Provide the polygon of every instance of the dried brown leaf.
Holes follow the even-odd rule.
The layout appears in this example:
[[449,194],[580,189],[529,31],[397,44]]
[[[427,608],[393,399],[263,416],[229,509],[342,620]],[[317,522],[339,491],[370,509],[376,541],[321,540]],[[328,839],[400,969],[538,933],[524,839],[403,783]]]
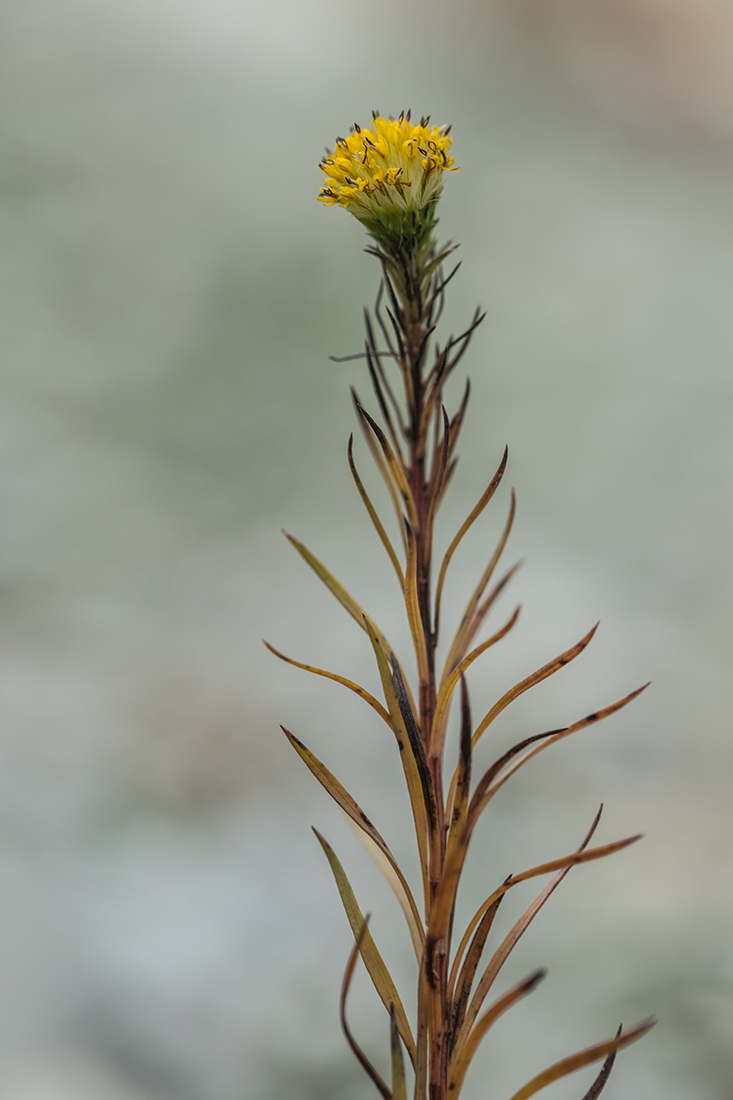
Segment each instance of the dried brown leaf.
[[372,1064],[356,1041],[349,1026],[346,1014],[346,1003],[355,967],[367,930],[369,915],[367,914],[349,956],[342,984],[340,1000],[340,1018],[343,1032],[352,1051],[362,1067],[373,1082],[384,1100],[392,1100],[391,1092],[381,1076]]
[[534,1078],[514,1095],[510,1100],[527,1100],[549,1084],[626,1046],[640,1038],[653,1027],[656,1021],[652,1019],[643,1022],[620,1035],[579,1052],[553,1065]]
[[285,655],[269,643],[263,640],[263,644],[276,656],[287,663],[316,675],[332,680],[346,687],[370,705],[389,726],[390,720],[389,714],[379,701],[364,688],[352,681],[339,675],[296,660]]
[[349,437],[348,452],[348,460],[351,472],[360,495],[380,539],[391,561],[397,575],[401,589],[404,589],[404,576],[402,568],[396,553],[371,500],[368,495],[355,466],[353,455],[353,434]]
[[441,600],[444,583],[448,568],[453,555],[466,533],[488,504],[496,491],[504,475],[508,458],[508,448],[505,448],[502,459],[498,468],[487,488],[467,518],[461,526],[448,548],[442,562],[436,587],[435,602],[435,609],[436,637],[438,632]]
[[533,991],[546,974],[545,969],[540,969],[510,989],[491,1006],[476,1023],[457,1057],[452,1061],[447,1093],[448,1100],[454,1100],[460,1093],[469,1065],[481,1042],[490,1028],[498,1018],[522,998]]
[[[398,1029],[413,1064],[415,1056],[415,1045],[408,1020],[395,985],[370,933],[367,928],[359,950],[370,977],[379,996],[389,1013],[391,1003],[394,1007]],[[364,924],[364,919],[348,879],[342,866],[331,847],[322,835],[314,829],[316,835],[330,864],[344,908],[355,938],[358,938]]]

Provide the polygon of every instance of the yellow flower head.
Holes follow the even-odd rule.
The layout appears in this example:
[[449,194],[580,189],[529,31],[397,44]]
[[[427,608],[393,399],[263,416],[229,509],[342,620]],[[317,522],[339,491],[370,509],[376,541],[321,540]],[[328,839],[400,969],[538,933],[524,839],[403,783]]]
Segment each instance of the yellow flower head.
[[425,243],[435,223],[434,207],[442,191],[444,171],[459,171],[449,153],[451,146],[450,127],[430,126],[429,116],[412,125],[409,111],[395,119],[382,117],[375,111],[368,130],[355,124],[347,138],[337,137],[335,151],[328,150],[319,166],[325,177],[324,184],[319,191],[317,199],[327,205],[340,205],[348,209],[379,242],[399,246],[406,243],[416,246]]

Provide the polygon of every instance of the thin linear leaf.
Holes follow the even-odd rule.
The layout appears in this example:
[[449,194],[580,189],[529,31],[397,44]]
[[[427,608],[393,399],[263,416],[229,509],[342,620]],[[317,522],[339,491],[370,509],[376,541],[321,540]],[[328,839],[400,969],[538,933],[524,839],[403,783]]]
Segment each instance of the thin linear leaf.
[[434,307],[436,301],[443,293],[447,285],[451,280],[461,266],[462,261],[459,261],[450,272],[448,276],[444,278],[438,283],[433,292],[431,298],[428,300],[426,308],[429,315]]
[[[463,936],[454,960],[451,977],[451,985],[453,985],[453,977],[475,928],[495,902],[501,899],[512,886],[517,884],[518,876],[509,875],[500,886],[482,904],[472,918]],[[587,833],[577,851],[582,852],[586,849],[598,826],[603,812],[603,805],[602,803]],[[524,880],[528,877],[532,877],[531,873],[524,873]],[[533,868],[532,871],[539,874],[540,868]]]
[[[415,1046],[408,1020],[393,981],[368,929],[359,950],[366,968],[378,994],[389,1013],[390,1003],[394,1005],[398,1028],[411,1060],[414,1064]],[[340,862],[331,847],[322,835],[314,829],[316,835],[330,864],[344,908],[355,938],[359,936],[364,920],[349,881]]]
[[417,353],[413,361],[414,366],[413,369],[422,373],[422,368],[424,364],[430,338],[437,326],[433,324],[425,328],[422,337]]
[[415,650],[418,672],[418,677],[421,685],[426,684],[429,678],[427,653],[425,637],[425,630],[430,628],[424,626],[420,612],[417,582],[417,550],[415,534],[410,525],[405,522],[405,531],[407,543],[407,555],[404,592],[407,616]]
[[428,961],[428,968],[432,970],[432,964],[437,946],[447,933],[452,919],[459,879],[465,860],[467,845],[454,842],[446,857],[442,874],[435,895],[426,931],[425,950]]
[[494,720],[508,705],[525,692],[554,674],[581,654],[593,637],[599,624],[596,624],[579,642],[527,677],[504,694],[488,712],[474,733],[472,742],[474,747],[483,733]]
[[476,799],[476,791],[472,801],[476,805],[469,812],[478,818],[488,803],[513,774],[539,753],[576,732],[594,725],[617,712],[638,697],[649,686],[649,682],[626,696],[607,706],[560,730],[528,739],[526,743],[532,740],[541,742],[509,766],[486,790],[480,799]]
[[393,675],[383,647],[372,627],[369,620],[365,619],[367,629],[374,651],[381,681],[391,720],[391,726],[397,742],[408,791],[414,822],[423,881],[423,887],[426,906],[429,898],[428,817],[419,772],[410,744],[410,739],[395,691]]
[[453,372],[467,350],[474,332],[477,327],[482,323],[486,316],[486,312],[481,313],[478,307],[475,312],[473,321],[467,330],[458,337],[450,340],[447,346],[448,349],[462,342],[462,345],[456,354],[450,362],[447,371],[447,375]]
[[393,892],[404,914],[417,960],[421,958],[424,939],[424,929],[414,898],[398,866],[390,861],[376,842],[347,815],[347,821],[359,841],[383,875]]
[[436,362],[431,370],[432,379],[423,408],[419,432],[421,438],[427,435],[429,423],[431,418],[438,408],[437,399],[441,391],[447,365],[447,354],[445,350],[437,358]]
[[571,856],[556,860],[518,876],[512,876],[510,887],[537,875],[558,871],[556,876],[525,911],[506,936],[493,955],[477,987],[466,1014],[462,1042],[469,1031],[489,990],[516,944],[554,891],[561,883],[572,867],[582,863],[601,858],[619,851],[640,839],[638,835],[614,843],[586,851],[582,849]]
[[559,730],[556,729],[528,737],[517,743],[501,755],[486,771],[477,785],[472,798],[473,817],[477,820],[484,807],[483,799],[497,775],[505,768],[507,764],[528,746],[543,740],[548,740],[553,737],[559,732],[564,732],[567,727],[563,727]]
[[391,658],[394,690],[409,740],[412,753],[418,772],[426,812],[430,861],[430,880],[432,883],[434,869],[439,866],[440,852],[436,798],[432,775],[418,727],[406,691],[404,682],[398,662],[392,653]]
[[389,726],[390,720],[389,714],[379,701],[366,690],[354,682],[337,674],[300,662],[283,654],[264,639],[263,644],[277,657],[289,664],[319,676],[332,680],[346,687],[370,705]]
[[378,1072],[364,1053],[354,1038],[348,1023],[346,1012],[347,999],[355,967],[367,930],[369,914],[367,914],[349,956],[342,984],[340,999],[340,1019],[343,1032],[352,1051],[362,1067],[373,1082],[384,1100],[393,1100],[390,1090]]
[[651,1019],[638,1024],[621,1035],[585,1049],[553,1065],[534,1078],[514,1095],[510,1100],[527,1100],[549,1084],[626,1046],[640,1038],[655,1025],[656,1020]]
[[449,459],[453,455],[458,441],[470,398],[471,390],[470,379],[467,378],[461,402],[457,411],[453,417],[451,423],[451,431],[449,445]]
[[470,791],[472,754],[470,737],[471,715],[466,682],[461,673],[462,715],[459,764],[456,774],[457,778],[456,794],[451,814],[451,823],[441,875],[434,895],[426,933],[426,951],[432,953],[436,944],[448,933],[453,915],[459,881],[467,853],[470,835],[467,829],[467,808]]
[[460,1053],[451,1067],[447,1093],[449,1100],[458,1097],[471,1061],[485,1035],[498,1018],[522,998],[532,992],[546,975],[546,970],[539,969],[507,992],[492,1005],[476,1023]]
[[[385,875],[405,913],[413,942],[417,939],[416,952],[422,949],[422,938],[420,914],[408,885],[387,843],[365,813],[339,781],[319,759],[294,735],[284,727],[281,727],[292,746],[312,773],[357,828],[360,835],[366,835],[381,855],[381,860],[375,859]],[[373,850],[368,848],[373,857]]]
[[364,487],[356,468],[353,457],[353,434],[349,437],[348,450],[348,460],[351,472],[360,495],[380,539],[395,569],[402,590],[404,590],[404,576],[402,568],[396,553],[376,511]]
[[357,408],[360,415],[368,424],[375,436],[382,450],[387,466],[404,505],[408,520],[413,528],[417,527],[417,515],[414,500],[403,469],[382,430],[361,405],[357,404]]
[[[320,561],[298,540],[287,532],[283,531],[284,535],[314,571],[319,578],[354,619],[362,629],[366,630],[365,623],[365,614],[363,610],[350,594]],[[373,629],[385,648],[389,648],[388,643],[377,627],[373,623]]]
[[507,542],[512,528],[516,511],[516,494],[512,488],[511,493],[509,513],[503,530],[495,549],[465,609],[461,622],[450,647],[441,678],[441,685],[464,654],[466,645],[466,637],[471,629],[479,602],[492,576]]
[[397,1025],[394,1004],[390,1011],[390,1039],[392,1082],[392,1100],[407,1100],[405,1070],[400,1037]]
[[[438,439],[436,438],[432,469],[430,479],[428,493],[429,501],[427,525],[427,531],[432,532],[434,518],[438,508],[445,478],[448,459],[448,450],[450,434],[450,425],[445,407],[441,404],[440,409],[443,419],[443,436],[442,445],[438,446]],[[436,432],[438,422],[436,414]]]
[[385,285],[384,279],[380,279],[380,282],[374,308],[374,313],[381,330],[384,340],[393,359],[399,361],[399,355],[393,345],[389,331],[384,323],[381,311],[381,305]]
[[[597,1100],[604,1088],[609,1078],[615,1062],[617,1051],[615,1048],[607,1057],[598,1075],[589,1090],[583,1098],[583,1100]],[[621,1025],[617,1032],[616,1039],[622,1034],[623,1029]]]
[[403,511],[399,494],[390,475],[383,453],[375,437],[364,418],[360,414],[361,405],[360,400],[354,388],[352,386],[351,393],[364,437],[371,454],[387,488],[394,507],[401,535],[404,544],[404,533],[402,529]]
[[[556,734],[559,730],[552,730],[539,734],[533,735],[514,745],[501,756],[487,771],[477,785],[472,801],[476,804],[488,788],[495,777],[506,764],[510,760],[529,745],[543,739],[548,739]],[[448,807],[452,806],[458,779],[458,768],[452,778],[446,803]]]
[[456,653],[459,659],[471,643],[489,611],[517,572],[525,562],[521,560],[513,565],[500,579],[493,587],[476,609],[469,628],[463,634],[461,646],[461,652]]
[[[364,308],[364,315],[365,326],[372,356],[378,373],[383,390],[390,402],[398,428],[404,437],[405,433],[405,427],[400,406],[397,400],[391,383],[382,363],[382,357],[395,358],[393,351],[389,350],[385,353],[379,352],[375,338],[368,309]],[[380,290],[377,297],[381,296],[382,285],[380,280]],[[397,449],[399,454],[399,446]]]
[[[428,950],[445,936],[449,929],[454,909],[459,882],[467,854],[471,835],[470,816],[466,816],[462,827],[451,829],[448,840],[442,871],[434,897],[426,932],[426,946]],[[459,763],[459,774],[462,767]]]
[[[453,1020],[452,1031],[453,1046],[462,1026],[468,1001],[478,965],[487,939],[504,895],[502,893],[484,913],[479,923],[455,985],[453,973],[449,982],[449,994],[452,1005]],[[455,959],[459,962],[459,955]]]
[[428,1011],[426,969],[426,953],[424,950],[419,969],[417,988],[417,1018],[416,1022],[417,1042],[415,1065],[414,1100],[427,1100],[429,1047]]
[[443,685],[438,696],[431,734],[431,752],[434,756],[442,754],[448,719],[453,693],[460,679],[475,660],[491,647],[498,643],[512,630],[518,619],[522,605],[518,605],[506,623],[488,639],[472,650],[454,669]]
[[491,500],[497,489],[504,475],[508,459],[508,447],[505,447],[502,459],[496,472],[476,505],[462,525],[450,545],[443,559],[438,578],[435,597],[435,619],[437,636],[440,614],[441,598],[445,579],[450,562],[455,551],[469,529]]
[[472,724],[470,701],[465,677],[462,672],[460,676],[461,690],[461,721],[459,747],[459,763],[457,773],[457,784],[455,798],[452,802],[450,826],[450,834],[457,833],[463,828],[469,805],[472,770],[471,736]]
[[403,465],[403,458],[399,441],[385,397],[380,377],[386,378],[382,370],[379,357],[373,355],[374,348],[366,340],[365,348],[367,367],[375,394],[391,440],[394,451],[400,464]]

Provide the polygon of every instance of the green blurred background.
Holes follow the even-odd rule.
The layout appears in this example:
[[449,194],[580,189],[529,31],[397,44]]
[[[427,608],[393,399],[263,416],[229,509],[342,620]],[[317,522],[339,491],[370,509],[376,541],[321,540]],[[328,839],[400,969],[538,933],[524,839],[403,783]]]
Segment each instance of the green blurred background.
[[[465,1100],[502,1099],[547,1063],[655,1011],[659,1027],[620,1059],[607,1100],[728,1100],[733,1094],[732,656],[733,446],[733,9],[723,0],[395,0],[272,0],[5,0],[0,9],[0,173],[2,356],[0,771],[0,1098],[8,1100],[362,1100],[373,1093],[338,1034],[337,993],[350,935],[310,824],[323,828],[346,863],[389,962],[409,988],[413,968],[398,909],[326,797],[283,744],[282,720],[336,770],[408,864],[413,859],[393,747],[358,701],[269,657],[259,639],[373,684],[366,642],[279,535],[281,525],[305,539],[397,639],[405,639],[394,582],[347,475],[344,445],[353,426],[348,384],[367,390],[360,364],[336,366],[326,356],[359,350],[361,304],[373,300],[378,275],[356,222],[315,202],[320,151],[352,122],[407,107],[453,125],[459,174],[447,180],[440,231],[463,242],[445,325],[456,332],[479,300],[489,312],[466,362],[475,390],[460,466],[440,537],[443,545],[481,492],[507,443],[520,512],[506,560],[528,559],[494,621],[523,601],[519,628],[470,678],[476,710],[602,620],[594,645],[576,664],[503,715],[484,761],[522,735],[570,721],[652,678],[654,686],[630,710],[540,759],[496,800],[470,860],[464,913],[507,874],[574,848],[603,798],[602,840],[643,830],[643,845],[572,874],[518,947],[507,978],[549,965],[542,989],[499,1025],[469,1074]],[[507,486],[454,566],[447,606],[457,611],[503,523]],[[386,1019],[364,982],[354,990],[354,1026],[377,1060],[384,1055]],[[543,1092],[551,1100],[583,1096],[592,1071]]]

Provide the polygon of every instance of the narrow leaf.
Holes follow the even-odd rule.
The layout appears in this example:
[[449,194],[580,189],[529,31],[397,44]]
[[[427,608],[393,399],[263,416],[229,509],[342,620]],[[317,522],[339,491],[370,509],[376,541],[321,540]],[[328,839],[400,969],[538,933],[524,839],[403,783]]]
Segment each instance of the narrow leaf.
[[385,342],[393,359],[398,360],[399,356],[393,345],[389,331],[384,323],[381,310],[381,306],[385,284],[384,279],[381,278],[374,308],[374,312],[382,333]]
[[441,404],[440,409],[443,420],[443,437],[442,446],[438,447],[437,431],[438,423],[436,408],[436,433],[435,450],[428,492],[429,498],[428,520],[427,525],[428,530],[432,529],[434,517],[440,501],[447,468],[450,433],[450,425],[445,406]]
[[471,340],[474,331],[483,321],[486,317],[486,313],[481,313],[477,307],[472,322],[468,329],[458,337],[450,340],[447,346],[448,349],[461,343],[461,346],[450,362],[446,374],[450,374],[458,364],[467,350]]
[[432,776],[421,737],[405,688],[404,682],[399,665],[392,653],[392,669],[394,690],[410,743],[410,747],[418,773],[426,814],[430,860],[431,882],[433,869],[439,867],[440,853],[440,839],[438,831],[438,823],[436,799]]
[[462,671],[460,675],[461,691],[461,720],[459,750],[459,763],[457,773],[457,783],[455,797],[452,803],[450,827],[451,834],[460,830],[464,825],[469,803],[472,768],[471,736],[472,726],[471,710],[467,684]]
[[450,562],[455,551],[469,529],[491,500],[503,477],[508,459],[508,448],[505,447],[502,459],[498,468],[492,479],[476,505],[462,525],[451,543],[443,559],[438,578],[435,597],[435,607],[436,635],[438,629],[442,592],[445,579]]
[[391,720],[391,726],[397,742],[413,815],[423,880],[423,888],[427,904],[429,893],[429,866],[427,840],[428,834],[428,825],[427,812],[420,777],[414,755],[410,746],[410,740],[394,687],[393,672],[389,665],[384,649],[372,627],[369,620],[365,619],[366,627],[374,650],[380,677]]
[[407,555],[404,592],[407,616],[415,650],[418,672],[418,677],[421,685],[426,684],[429,678],[425,631],[430,628],[428,624],[423,624],[420,611],[417,581],[417,548],[415,534],[409,524],[405,523],[405,532],[407,544]]
[[441,755],[443,747],[453,693],[460,679],[474,661],[488,649],[498,643],[512,630],[518,619],[522,605],[518,605],[506,623],[488,639],[472,650],[454,669],[441,688],[436,707],[431,736],[431,755]]
[[502,533],[487,566],[466,607],[461,622],[450,647],[441,678],[442,684],[466,651],[466,638],[471,630],[476,612],[480,599],[489,583],[507,542],[512,528],[516,510],[516,493],[512,490],[508,516]]
[[506,692],[489,711],[477,728],[473,736],[473,745],[475,746],[482,734],[501,712],[513,701],[529,689],[551,676],[580,655],[590,642],[598,628],[597,623],[580,641]]
[[426,931],[426,949],[430,951],[444,937],[448,930],[455,903],[457,889],[468,849],[468,840],[465,827],[458,836],[454,833],[451,845],[447,851],[442,873],[435,894]]
[[434,289],[431,297],[426,306],[426,310],[429,314],[434,307],[436,301],[444,292],[445,288],[462,265],[460,260],[451,271],[447,277],[442,278]]
[[396,456],[401,465],[403,461],[399,442],[385,398],[380,378],[385,377],[382,371],[378,356],[374,354],[375,350],[367,341],[365,345],[365,350],[368,370],[372,384],[380,409],[388,430]]
[[621,1035],[592,1046],[553,1065],[534,1078],[514,1095],[510,1100],[527,1100],[549,1084],[626,1046],[640,1038],[653,1027],[656,1021],[653,1019],[642,1022]]
[[414,1093],[414,1100],[427,1100],[429,1047],[430,1038],[428,1024],[428,1005],[427,1001],[428,983],[426,979],[427,954],[424,950],[419,969],[417,991],[417,1019],[416,1023],[417,1037],[416,1057],[414,1065],[415,1074]]
[[[408,885],[388,845],[371,821],[349,793],[321,761],[296,737],[285,728],[281,727],[290,743],[312,773],[357,828],[361,836],[366,835],[382,857],[376,860],[395,893],[408,921],[408,926],[414,943],[416,935],[420,949],[422,945],[420,914]],[[368,848],[373,857],[374,853],[372,848]]]
[[[287,532],[282,532],[288,540],[300,554],[335,597],[355,620],[361,628],[366,630],[365,623],[365,613],[349,593],[309,550],[302,543]],[[385,647],[388,648],[386,641],[380,631],[374,626],[375,633]]]
[[352,387],[351,392],[353,401],[359,418],[359,422],[365,439],[376,465],[386,485],[392,501],[402,537],[404,542],[404,532],[402,531],[403,511],[399,494],[396,489],[380,447],[366,420],[360,414],[361,404],[356,392]]
[[[614,1049],[607,1057],[602,1067],[600,1072],[589,1090],[582,1100],[597,1100],[606,1085],[616,1059],[617,1049]],[[622,1026],[620,1026],[615,1037],[618,1038],[622,1033]]]
[[366,421],[377,439],[392,478],[402,500],[409,522],[413,528],[417,527],[417,515],[414,500],[402,467],[386,437],[374,420],[361,405],[357,405],[360,416]]
[[[453,1023],[452,1032],[454,1044],[462,1026],[472,986],[484,947],[504,895],[502,893],[484,912],[479,923],[455,985],[455,976],[452,970],[449,986],[450,990],[456,992],[452,995],[453,1009]],[[461,954],[457,953],[455,963],[460,961]]]
[[586,847],[599,819],[600,812],[578,851],[571,856],[547,863],[516,876],[512,876],[507,885],[501,888],[503,892],[522,881],[557,870],[557,874],[526,910],[514,925],[495,952],[482,976],[468,1009],[464,1026],[464,1034],[468,1034],[484,999],[514,947],[551,895],[560,884],[573,866],[592,860],[602,858],[630,845],[641,838],[637,836],[586,851]]
[[[434,412],[438,414],[437,398],[441,391],[447,365],[447,354],[445,349],[438,357],[430,373],[432,380],[424,403],[419,430],[419,436],[424,437],[427,433],[430,420]],[[450,431],[450,423],[448,429],[448,436]]]
[[540,735],[526,741],[525,744],[532,740],[541,742],[509,766],[487,789],[479,801],[474,797],[475,806],[471,810],[472,815],[479,816],[496,793],[516,771],[542,751],[576,732],[594,725],[617,712],[638,697],[650,685],[647,683],[614,703],[593,713],[563,729],[547,734]]
[[353,434],[349,437],[348,452],[348,460],[351,472],[361,497],[374,526],[396,572],[401,587],[404,591],[404,578],[403,571],[396,553],[376,511],[364,487],[356,468],[353,457]]
[[442,871],[434,897],[426,932],[426,949],[440,941],[448,930],[454,908],[458,886],[468,849],[470,838],[470,833],[467,821],[460,830],[451,830]]
[[[365,326],[370,347],[376,370],[379,375],[381,385],[389,400],[398,426],[403,436],[406,434],[401,410],[386,372],[382,364],[382,357],[395,358],[394,351],[388,341],[389,350],[385,353],[381,353],[377,350],[377,346],[368,310],[364,309],[364,316]],[[380,298],[383,284],[380,283],[380,289],[378,293],[378,299]],[[396,448],[399,454],[399,447]]]
[[546,974],[545,969],[540,969],[516,985],[495,1002],[476,1023],[467,1040],[455,1059],[451,1068],[447,1094],[449,1100],[457,1098],[461,1090],[465,1076],[471,1061],[485,1035],[498,1018],[522,998],[533,991]]
[[467,378],[461,402],[459,407],[451,422],[451,429],[449,445],[449,459],[453,454],[464,422],[471,391],[470,379]]
[[459,659],[471,643],[486,616],[515,574],[523,564],[522,559],[511,567],[492,588],[476,609],[469,627],[463,634],[461,652],[456,654]]
[[[483,797],[489,788],[493,779],[510,760],[529,745],[543,739],[548,739],[554,736],[559,730],[552,730],[544,733],[531,736],[514,745],[501,756],[487,771],[479,782],[472,798],[472,803],[476,806],[480,805],[478,812],[474,811],[476,820],[484,808]],[[446,803],[448,807],[452,806],[459,774],[459,770],[457,767],[452,778]]]
[[282,660],[289,664],[314,674],[334,681],[346,687],[370,705],[388,725],[390,722],[389,714],[379,701],[366,690],[354,682],[337,674],[300,662],[287,656],[266,641],[262,641],[269,651]]
[[[498,889],[493,892],[479,908],[467,927],[455,956],[451,976],[451,985],[453,985],[453,976],[458,966],[470,939],[477,925],[497,900],[501,899],[504,895],[516,882],[515,876],[509,875]],[[587,833],[577,851],[581,852],[586,849],[595,832],[600,821],[603,809],[602,803]]]
[[[393,1003],[400,1035],[414,1065],[415,1045],[405,1012],[393,981],[370,933],[366,929],[360,951],[366,968],[378,994],[388,1012]],[[318,831],[313,829],[330,864],[345,911],[356,940],[365,922],[350,884],[342,866],[329,844]]]
[[483,775],[477,786],[471,801],[472,805],[470,812],[473,818],[477,820],[485,805],[484,798],[493,781],[506,765],[523,750],[530,745],[542,740],[552,738],[559,732],[563,732],[567,728],[563,726],[562,730],[553,730],[531,736],[520,741],[504,753]]
[[358,827],[351,817],[347,815],[347,821],[357,838],[381,872],[392,890],[404,914],[417,960],[421,958],[424,939],[424,928],[414,898],[396,862],[391,862],[379,846],[368,833]]
[[401,1041],[397,1025],[394,1004],[390,1010],[390,1038],[392,1081],[392,1100],[407,1100],[404,1060],[402,1054]]
[[349,1046],[362,1067],[373,1082],[384,1100],[391,1100],[391,1093],[381,1076],[371,1063],[354,1038],[349,1026],[346,1014],[346,1003],[355,967],[367,930],[369,915],[367,915],[357,936],[355,944],[350,953],[343,979],[340,1000],[340,1018],[342,1027]]

